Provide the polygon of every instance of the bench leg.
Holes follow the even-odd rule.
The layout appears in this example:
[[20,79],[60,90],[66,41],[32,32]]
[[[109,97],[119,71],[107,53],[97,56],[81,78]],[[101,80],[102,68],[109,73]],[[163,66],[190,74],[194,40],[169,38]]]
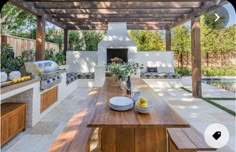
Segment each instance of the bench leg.
[[116,128],[112,128],[106,127],[108,128],[101,128],[99,132],[99,152],[167,152],[167,137],[166,128]]
[[195,150],[178,150],[174,143],[173,142],[169,136],[168,138],[168,152],[198,152]]
[[90,152],[91,140],[92,137],[96,128],[92,128],[87,142],[86,148],[86,152]]

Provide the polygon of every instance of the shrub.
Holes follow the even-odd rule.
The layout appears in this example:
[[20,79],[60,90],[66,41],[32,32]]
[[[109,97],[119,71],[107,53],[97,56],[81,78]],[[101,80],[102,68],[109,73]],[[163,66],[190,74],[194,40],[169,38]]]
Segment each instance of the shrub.
[[[236,67],[203,67],[202,70],[202,75],[207,76],[236,76]],[[190,76],[191,74],[191,68],[177,68],[175,69],[176,73],[180,74],[184,76]]]
[[202,74],[206,76],[236,76],[236,67],[213,67],[215,68],[211,67],[206,67],[202,69]]
[[191,70],[192,69],[188,68],[184,67],[186,68],[175,68],[176,73],[181,74],[183,76],[187,76],[191,75]]
[[24,65],[24,60],[22,56],[17,56],[19,57],[14,58],[14,52],[12,48],[8,45],[7,44],[3,44],[1,49],[1,71],[6,71],[4,72],[10,73],[12,71],[21,69],[19,68]]
[[47,60],[51,60],[56,62],[57,64],[62,65],[65,63],[65,56],[63,51],[55,52],[55,49],[46,49],[45,52],[45,59]]

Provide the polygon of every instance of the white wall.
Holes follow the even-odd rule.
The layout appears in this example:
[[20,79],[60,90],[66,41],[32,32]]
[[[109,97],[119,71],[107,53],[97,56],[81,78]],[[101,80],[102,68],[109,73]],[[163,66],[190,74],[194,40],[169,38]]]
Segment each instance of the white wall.
[[[145,51],[143,52],[139,51],[141,52],[136,52],[132,57],[133,61],[142,64],[144,64],[144,68],[143,72],[145,72],[147,66],[152,67],[158,67],[158,72],[174,72],[174,53],[171,51],[160,52],[156,51]],[[67,61],[66,59],[67,65],[67,72],[84,72],[82,73],[91,72],[95,72],[95,66],[97,65],[98,61],[98,55],[97,51],[67,51]],[[128,60],[131,61],[131,59]]]
[[95,66],[97,65],[98,59],[97,55],[97,51],[67,51],[66,59],[67,71],[68,72],[83,72],[81,73],[94,72],[95,70]]
[[137,53],[137,59],[138,63],[143,64],[144,64],[145,69],[141,71],[146,72],[146,68],[147,66],[152,67],[158,67],[158,72],[174,72],[174,55],[173,51],[158,52],[154,51],[147,51],[141,52],[141,51]]
[[128,61],[131,61],[138,62],[134,59],[136,59],[137,46],[129,37],[127,30],[127,26],[125,22],[109,22],[108,24],[108,28],[107,33],[103,40],[98,44],[98,65],[103,66],[106,64],[107,64],[107,48],[127,48],[128,50]]

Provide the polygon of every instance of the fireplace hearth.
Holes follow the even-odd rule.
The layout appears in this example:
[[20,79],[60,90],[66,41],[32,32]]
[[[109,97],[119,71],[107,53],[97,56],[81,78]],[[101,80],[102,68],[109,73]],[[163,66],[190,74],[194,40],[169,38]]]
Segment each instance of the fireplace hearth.
[[115,57],[120,58],[124,61],[122,62],[128,62],[128,48],[110,48],[108,49],[107,50],[107,64],[111,63],[111,59]]

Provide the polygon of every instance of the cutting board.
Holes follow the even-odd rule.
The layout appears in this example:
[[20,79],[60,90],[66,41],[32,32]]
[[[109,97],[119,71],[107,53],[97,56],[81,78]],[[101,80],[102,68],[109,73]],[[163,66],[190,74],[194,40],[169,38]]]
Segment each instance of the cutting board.
[[4,87],[14,84],[10,81],[5,81],[7,82],[2,82],[1,84],[1,88]]

